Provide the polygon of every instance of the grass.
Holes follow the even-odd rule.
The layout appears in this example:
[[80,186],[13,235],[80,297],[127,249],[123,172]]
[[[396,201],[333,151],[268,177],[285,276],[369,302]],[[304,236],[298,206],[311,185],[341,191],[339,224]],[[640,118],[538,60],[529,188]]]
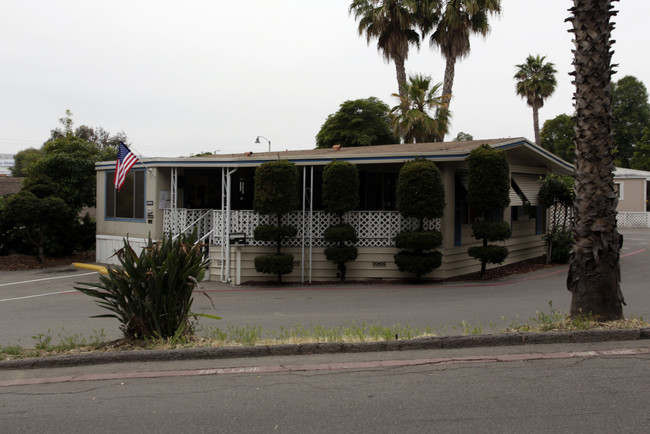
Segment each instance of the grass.
[[[50,331],[33,336],[34,348],[24,348],[18,345],[0,346],[0,358],[4,360],[66,354],[77,354],[97,352],[158,349],[156,350],[202,347],[269,345],[323,342],[375,342],[402,339],[408,339],[446,335],[446,328],[439,334],[434,328],[420,328],[399,325],[388,327],[376,324],[357,324],[353,322],[344,326],[328,327],[312,324],[308,327],[297,325],[290,328],[277,330],[264,330],[259,325],[247,325],[242,327],[230,326],[224,328],[212,327],[198,330],[192,335],[177,336],[167,339],[130,340],[125,339],[107,342],[104,331],[93,330],[91,337],[87,339],[78,334],[70,334],[62,330],[58,335],[58,343],[54,343]],[[503,332],[565,332],[601,329],[630,329],[650,327],[641,317],[611,322],[597,322],[589,315],[571,318],[567,314],[553,308],[552,302],[549,303],[550,312],[538,312],[525,323],[512,322]],[[481,323],[473,324],[462,321],[450,328],[464,335],[474,335],[484,333]],[[489,323],[489,329],[499,331],[494,323]]]

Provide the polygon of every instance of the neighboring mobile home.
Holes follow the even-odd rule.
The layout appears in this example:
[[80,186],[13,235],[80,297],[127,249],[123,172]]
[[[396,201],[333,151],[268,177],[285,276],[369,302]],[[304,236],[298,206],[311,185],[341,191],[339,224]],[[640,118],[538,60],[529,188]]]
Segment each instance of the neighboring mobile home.
[[650,227],[650,172],[625,168],[616,168],[614,172],[614,184],[618,195],[619,201],[617,207],[617,219],[619,227],[629,227],[646,228]]
[[187,232],[196,226],[202,240],[210,245],[211,278],[236,283],[257,280],[274,280],[273,276],[256,273],[252,258],[270,250],[264,243],[253,240],[253,228],[267,219],[252,212],[255,169],[264,162],[283,159],[296,163],[301,177],[301,208],[288,216],[290,223],[298,228],[299,234],[287,243],[283,251],[295,255],[294,273],[284,276],[284,281],[336,281],[336,266],[325,259],[323,233],[333,218],[323,211],[321,187],[323,167],[332,160],[345,160],[357,165],[360,178],[360,207],[348,215],[348,221],[357,228],[359,259],[348,264],[347,280],[400,279],[411,277],[398,271],[393,261],[395,234],[410,227],[411,221],[403,220],[396,209],[396,185],[398,173],[404,162],[420,157],[434,161],[441,171],[446,194],[446,208],[444,217],[428,223],[428,227],[440,230],[443,235],[443,265],[425,277],[432,279],[441,279],[477,271],[481,265],[467,255],[467,248],[478,243],[471,235],[471,224],[474,214],[465,201],[468,171],[467,158],[471,150],[483,144],[505,151],[510,165],[512,185],[510,206],[504,210],[503,218],[511,224],[514,236],[505,242],[510,252],[505,264],[542,256],[544,252],[542,237],[546,226],[546,213],[537,199],[539,179],[548,173],[573,174],[573,166],[523,138],[410,144],[273,152],[250,152],[200,157],[165,158],[144,158],[129,172],[126,183],[118,194],[113,187],[114,162],[97,162],[97,262],[116,263],[114,252],[123,246],[123,239],[127,237],[132,246],[142,246],[149,235],[154,241],[167,233]]

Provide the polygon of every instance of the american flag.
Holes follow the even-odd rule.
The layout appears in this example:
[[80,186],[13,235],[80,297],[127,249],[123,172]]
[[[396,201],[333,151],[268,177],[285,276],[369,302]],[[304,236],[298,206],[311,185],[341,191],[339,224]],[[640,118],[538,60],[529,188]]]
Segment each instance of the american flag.
[[116,165],[114,180],[114,184],[117,191],[119,192],[125,181],[126,175],[131,168],[138,162],[138,159],[132,151],[122,142],[119,143],[118,155]]

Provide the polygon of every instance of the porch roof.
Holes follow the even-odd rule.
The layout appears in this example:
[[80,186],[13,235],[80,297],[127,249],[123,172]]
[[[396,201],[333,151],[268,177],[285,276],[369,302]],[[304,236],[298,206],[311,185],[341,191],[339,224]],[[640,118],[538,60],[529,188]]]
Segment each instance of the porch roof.
[[[487,144],[495,149],[516,150],[525,158],[545,167],[549,171],[567,174],[573,173],[573,166],[546,150],[523,138],[497,139],[387,145],[301,150],[292,150],[265,152],[249,152],[234,154],[222,154],[198,157],[158,158],[142,158],[142,162],[148,167],[181,167],[190,168],[245,167],[255,167],[265,162],[286,159],[300,166],[324,165],[333,160],[341,160],[359,164],[375,164],[400,163],[419,157],[441,162],[464,161],[472,150],[483,144]],[[96,163],[96,170],[109,170],[114,168],[114,161]]]

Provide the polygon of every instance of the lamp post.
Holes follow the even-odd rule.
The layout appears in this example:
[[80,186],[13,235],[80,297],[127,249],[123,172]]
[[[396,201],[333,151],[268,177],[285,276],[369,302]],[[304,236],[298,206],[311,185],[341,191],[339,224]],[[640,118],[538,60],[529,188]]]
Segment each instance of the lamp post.
[[271,141],[265,137],[263,136],[257,136],[257,137],[254,143],[258,144],[262,142],[260,142],[260,137],[268,142],[268,151],[271,152]]

